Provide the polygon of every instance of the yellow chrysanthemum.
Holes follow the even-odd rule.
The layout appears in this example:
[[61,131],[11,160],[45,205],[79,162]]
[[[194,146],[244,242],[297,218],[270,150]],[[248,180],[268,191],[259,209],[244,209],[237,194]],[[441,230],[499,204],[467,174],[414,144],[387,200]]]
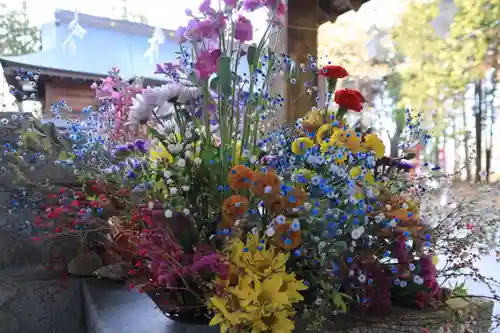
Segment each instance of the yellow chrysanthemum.
[[346,133],[345,146],[354,154],[358,153],[359,152],[364,150],[361,146],[361,137],[360,133],[358,133],[352,130],[348,130]]
[[375,157],[378,158],[383,157],[385,153],[385,146],[381,139],[376,135],[374,134],[367,134],[365,138],[363,145],[365,148],[375,153]]
[[330,138],[330,144],[337,147],[343,147],[346,143],[347,139],[346,132],[344,129],[340,129],[336,131],[335,131]]
[[171,163],[173,162],[173,158],[169,151],[161,144],[156,145],[158,146],[154,146],[150,148],[150,156],[151,160],[159,160],[164,162]]
[[302,155],[306,153],[306,151],[314,146],[314,141],[311,139],[306,137],[302,137],[297,139],[292,143],[292,152],[297,155]]
[[338,128],[333,126],[329,124],[323,124],[318,130],[316,134],[316,142],[319,144],[323,143],[325,140],[326,139],[332,135]]
[[303,126],[307,129],[317,129],[327,122],[329,122],[329,120],[331,113],[329,113],[323,110],[319,109],[315,109],[310,111],[302,118],[302,122]]

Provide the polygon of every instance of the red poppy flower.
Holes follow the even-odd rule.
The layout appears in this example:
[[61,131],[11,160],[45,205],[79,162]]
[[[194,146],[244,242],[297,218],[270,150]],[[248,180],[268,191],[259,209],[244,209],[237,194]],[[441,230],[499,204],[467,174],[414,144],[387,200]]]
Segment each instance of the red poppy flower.
[[329,79],[338,79],[343,78],[349,75],[347,71],[343,67],[339,66],[332,65],[328,65],[321,68],[320,74],[325,77]]
[[365,101],[364,97],[363,97],[359,91],[355,90],[346,89],[342,89],[335,92],[335,101],[340,107],[358,112],[362,112],[362,105]]

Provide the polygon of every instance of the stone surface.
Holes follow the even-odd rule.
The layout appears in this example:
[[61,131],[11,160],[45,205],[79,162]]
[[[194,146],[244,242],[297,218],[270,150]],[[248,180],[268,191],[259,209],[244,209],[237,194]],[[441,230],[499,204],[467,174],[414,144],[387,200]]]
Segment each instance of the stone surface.
[[132,266],[128,263],[124,262],[120,262],[112,264],[100,268],[94,273],[99,277],[105,278],[113,280],[124,280],[128,277],[128,273],[131,267]]
[[101,258],[93,251],[88,251],[80,253],[75,257],[71,260],[68,265],[68,273],[72,275],[87,276],[93,276],[94,272],[103,266],[104,264]]
[[[74,256],[79,245],[78,236],[64,236],[37,242],[31,239],[34,235],[32,223],[35,212],[31,203],[26,199],[33,195],[34,183],[16,177],[16,171],[20,167],[35,183],[45,178],[56,175],[55,179],[69,178],[67,173],[61,172],[48,161],[43,161],[35,167],[26,161],[35,153],[26,155],[24,162],[14,155],[2,153],[0,157],[0,226],[0,333],[85,333],[83,305],[81,290],[81,281],[72,279],[65,281],[61,280],[69,262]],[[11,152],[16,149],[19,135],[32,121],[28,115],[19,113],[0,113],[0,146],[5,147],[11,145]],[[51,265],[52,271],[46,267]]]
[[81,288],[81,281],[77,279],[62,280],[59,273],[47,272],[43,267],[38,270],[23,268],[0,271],[0,332],[5,333],[86,333]]

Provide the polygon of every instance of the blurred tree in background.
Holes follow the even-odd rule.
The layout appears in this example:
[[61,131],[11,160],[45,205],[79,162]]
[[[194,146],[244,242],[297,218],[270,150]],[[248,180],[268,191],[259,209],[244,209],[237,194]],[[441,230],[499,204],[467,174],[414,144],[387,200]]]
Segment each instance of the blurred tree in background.
[[19,9],[7,10],[5,4],[0,2],[0,55],[19,55],[33,52],[39,50],[41,46],[39,28],[32,25],[29,21],[26,9],[26,1],[23,0]]
[[[494,120],[494,110],[490,110],[490,118],[486,122],[485,96],[492,91],[484,91],[484,80],[489,71],[498,67],[498,53],[500,34],[500,0],[454,0],[459,10],[446,38],[438,37],[430,22],[439,14],[439,5],[442,0],[422,3],[415,1],[410,4],[399,25],[393,32],[396,50],[405,58],[405,66],[401,68],[401,105],[409,105],[414,109],[425,113],[434,130],[435,139],[434,143],[436,156],[450,132],[448,128],[452,125],[456,132],[451,134],[457,139],[459,133],[455,122],[460,115],[464,129],[461,133],[464,141],[465,156],[469,156],[469,141],[467,108],[465,104],[466,95],[472,85],[475,95],[474,117],[475,123],[476,182],[480,180],[483,163],[482,155],[483,149],[483,129],[487,122],[491,133]],[[486,148],[486,173],[490,172],[491,161],[492,139],[490,139]],[[493,76],[493,90],[496,82],[496,75]],[[470,168],[466,176],[471,177]]]

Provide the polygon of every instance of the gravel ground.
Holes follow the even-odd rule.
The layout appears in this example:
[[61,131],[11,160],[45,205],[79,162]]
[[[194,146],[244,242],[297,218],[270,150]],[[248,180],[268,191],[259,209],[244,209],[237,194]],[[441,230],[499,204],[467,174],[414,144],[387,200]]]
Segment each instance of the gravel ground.
[[[489,186],[477,185],[473,185],[465,183],[454,184],[454,185],[448,189],[444,188],[439,190],[440,193],[436,193],[435,197],[442,203],[448,202],[449,203],[455,200],[459,202],[469,202],[472,200],[476,200],[475,204],[468,205],[466,210],[480,217],[490,213],[500,218],[500,185],[494,184]],[[484,257],[476,263],[480,273],[484,275],[500,281],[500,263],[497,262],[497,256],[494,250],[490,255]],[[486,295],[490,296],[491,292],[485,284],[476,282],[469,280],[466,284],[469,294],[476,295]],[[500,315],[500,303],[495,304],[494,314]],[[500,286],[496,286],[496,290],[500,293]],[[500,332],[500,328],[494,330],[495,333]],[[497,238],[500,239],[500,232]],[[500,231],[500,224],[498,228]]]

